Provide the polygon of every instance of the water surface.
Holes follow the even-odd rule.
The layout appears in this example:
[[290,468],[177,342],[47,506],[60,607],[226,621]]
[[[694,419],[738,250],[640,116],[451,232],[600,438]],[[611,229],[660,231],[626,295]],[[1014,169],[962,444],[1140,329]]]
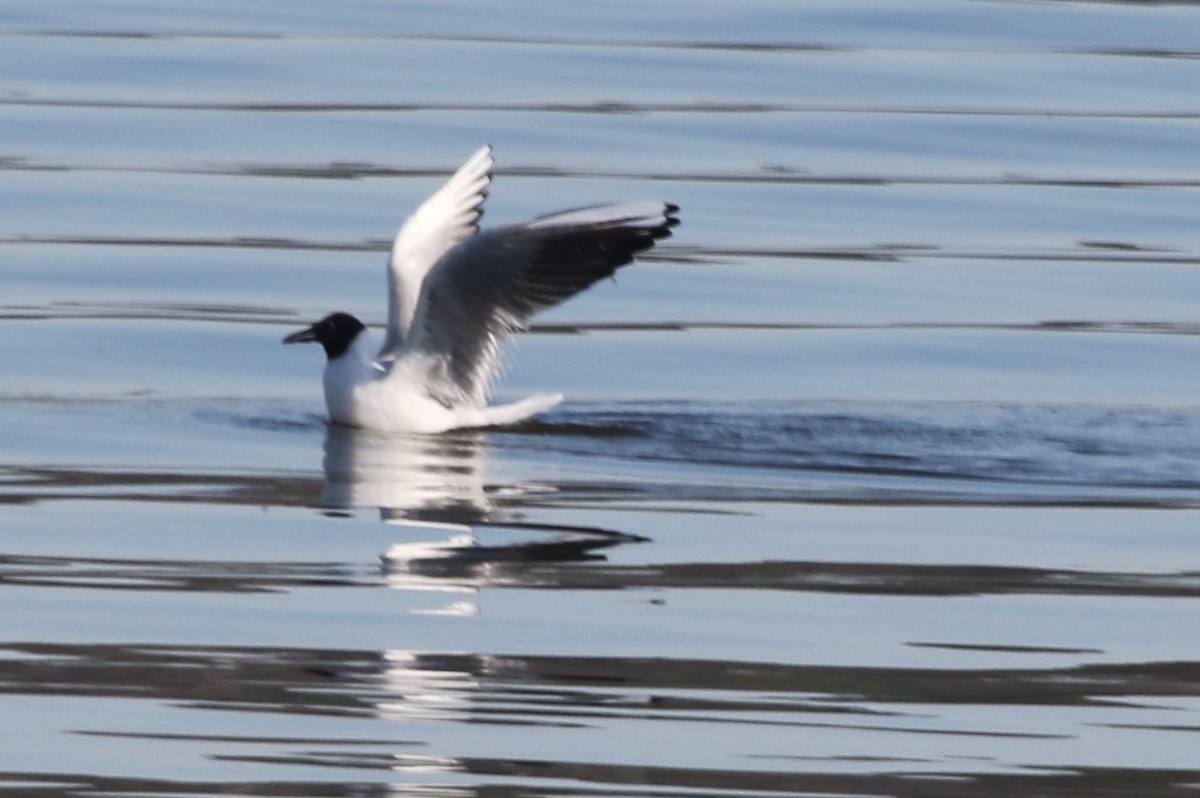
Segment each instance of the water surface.
[[[981,1],[553,5],[532,0],[484,12],[471,5],[55,3],[0,7],[0,275],[0,599],[0,791],[23,795],[511,795],[1180,796],[1200,793],[1199,561],[1200,449],[1197,360],[1200,12],[1191,4]],[[383,322],[383,262],[399,220],[484,141],[497,148],[487,224],[593,202],[659,197],[682,205],[683,226],[642,262],[539,320],[514,349],[498,397],[562,389],[565,404],[523,427],[400,440],[325,427],[316,351],[279,346],[282,335],[336,307]]]

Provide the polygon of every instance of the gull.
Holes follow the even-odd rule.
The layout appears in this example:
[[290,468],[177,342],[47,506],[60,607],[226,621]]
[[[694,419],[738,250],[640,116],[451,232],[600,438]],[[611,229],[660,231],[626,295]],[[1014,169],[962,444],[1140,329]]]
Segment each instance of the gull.
[[388,266],[388,316],[385,340],[376,352],[365,324],[350,313],[336,312],[284,338],[284,343],[320,342],[327,358],[323,374],[324,396],[330,422],[384,432],[439,433],[450,429],[510,425],[552,408],[562,400],[562,394],[537,394],[509,404],[487,404],[502,347],[510,334],[525,327],[532,315],[578,294],[671,234],[679,207],[669,203],[645,201],[583,207],[537,217],[529,221],[481,231],[478,224],[492,178],[494,159],[489,145],[476,152],[404,222],[394,240]]

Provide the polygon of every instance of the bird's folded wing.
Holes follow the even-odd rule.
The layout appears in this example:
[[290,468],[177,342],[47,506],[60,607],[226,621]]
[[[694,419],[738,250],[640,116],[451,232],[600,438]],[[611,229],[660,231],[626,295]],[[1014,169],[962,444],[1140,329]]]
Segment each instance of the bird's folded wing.
[[485,146],[471,156],[443,187],[425,201],[402,225],[393,243],[388,271],[389,305],[387,336],[379,355],[384,360],[392,359],[401,347],[411,327],[423,281],[429,272],[443,255],[457,244],[475,234],[492,174],[493,160],[491,146]]

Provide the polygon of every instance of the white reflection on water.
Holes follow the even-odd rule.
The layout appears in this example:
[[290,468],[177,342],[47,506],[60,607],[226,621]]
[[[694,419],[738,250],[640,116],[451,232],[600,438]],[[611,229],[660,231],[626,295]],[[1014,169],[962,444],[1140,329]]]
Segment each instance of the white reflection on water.
[[337,425],[328,425],[324,446],[324,485],[321,496],[321,506],[331,509],[378,508],[384,522],[401,524],[419,522],[423,525],[441,525],[463,530],[489,517],[490,505],[484,489],[482,436],[477,432],[451,436],[384,435]]
[[[377,509],[384,524],[440,534],[436,539],[400,540],[380,555],[387,584],[396,589],[473,593],[484,585],[539,586],[539,578],[528,564],[603,560],[597,551],[620,544],[644,540],[638,536],[597,528],[533,524],[507,517],[495,507],[491,494],[499,493],[508,501],[527,491],[542,492],[548,488],[522,485],[488,489],[485,483],[485,433],[476,430],[441,436],[385,435],[330,424],[325,440],[323,507],[332,510]],[[469,616],[478,613],[478,606],[462,600],[424,614]]]
[[376,712],[383,719],[467,721],[470,717],[481,684],[474,672],[457,668],[436,668],[435,658],[423,656],[416,652],[397,650],[384,651],[384,668],[381,678],[386,688],[386,695],[397,698],[380,700],[376,705]]

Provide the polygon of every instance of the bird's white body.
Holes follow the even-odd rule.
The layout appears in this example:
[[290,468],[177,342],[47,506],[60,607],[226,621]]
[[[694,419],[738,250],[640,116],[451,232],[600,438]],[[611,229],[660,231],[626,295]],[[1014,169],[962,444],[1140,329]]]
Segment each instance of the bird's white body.
[[435,433],[457,428],[512,424],[549,409],[562,400],[561,394],[538,394],[511,404],[489,406],[487,402],[502,343],[509,333],[522,327],[536,311],[557,304],[609,275],[671,232],[676,206],[658,202],[640,202],[575,209],[484,232],[477,229],[493,166],[490,146],[479,150],[403,224],[393,244],[388,270],[389,304],[387,334],[377,352],[364,325],[349,314],[336,313],[288,337],[285,342],[317,341],[325,347],[324,394],[331,422],[387,432]]
[[324,395],[330,420],[339,424],[386,432],[436,433],[458,428],[495,426],[513,424],[550,409],[563,400],[562,394],[536,394],[514,403],[495,405],[468,403],[447,405],[431,397],[425,389],[435,365],[429,358],[416,356],[397,360],[387,369],[378,362],[371,337],[365,331],[357,336],[346,353],[327,362],[323,373]]

